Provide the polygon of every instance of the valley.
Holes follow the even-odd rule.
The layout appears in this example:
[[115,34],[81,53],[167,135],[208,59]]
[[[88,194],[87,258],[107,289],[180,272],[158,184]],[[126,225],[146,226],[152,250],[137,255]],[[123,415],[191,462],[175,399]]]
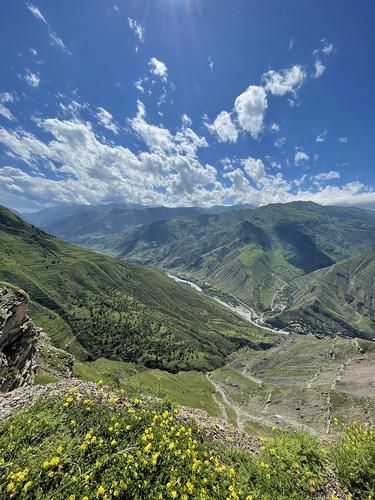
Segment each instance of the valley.
[[[373,213],[355,210],[351,212],[328,208],[328,215],[347,218],[342,233],[336,229],[335,240],[346,239],[343,247],[325,242],[326,253],[330,244],[331,257],[325,257],[316,244],[315,262],[324,267],[311,271],[307,264],[295,263],[298,252],[290,253],[290,245],[280,233],[272,225],[277,217],[304,220],[305,232],[321,207],[301,203],[286,205],[278,215],[274,207],[228,211],[216,214],[183,215],[131,229],[139,233],[152,231],[152,241],[136,243],[137,253],[131,252],[127,259],[155,266],[160,270],[123,261],[65,243],[31,226],[5,209],[1,209],[0,250],[0,278],[21,286],[30,292],[32,316],[48,331],[56,345],[75,354],[74,375],[94,383],[99,377],[107,383],[135,394],[140,393],[163,399],[171,399],[181,405],[200,409],[235,426],[240,430],[258,434],[269,434],[274,426],[290,429],[302,429],[324,438],[333,433],[332,419],[335,415],[344,421],[356,418],[369,422],[373,419],[375,397],[373,329],[374,255],[371,244],[375,229]],[[207,246],[207,237],[216,234],[215,244],[224,257],[218,258],[218,251]],[[327,229],[314,227],[316,234],[326,234],[331,224],[326,216]],[[195,256],[204,246],[206,250],[198,264]],[[159,217],[149,209],[147,217]],[[362,252],[348,258],[348,253]],[[349,290],[356,300],[349,300]],[[359,231],[364,236],[359,242]]]
[[[251,315],[241,312],[260,325],[281,330],[332,336],[338,334],[371,339],[375,328],[374,295],[372,281],[374,275],[373,262],[375,239],[375,214],[372,210],[338,207],[325,207],[309,202],[293,202],[284,204],[272,204],[256,208],[235,207],[231,210],[204,211],[195,214],[176,210],[167,214],[160,208],[134,209],[121,231],[115,230],[112,222],[116,213],[109,208],[101,214],[102,225],[98,224],[95,210],[91,207],[89,220],[96,226],[88,238],[90,223],[81,231],[76,223],[77,213],[64,219],[64,223],[57,217],[51,219],[51,214],[41,225],[54,226],[55,234],[72,224],[85,239],[80,243],[122,259],[144,265],[163,269],[171,274],[193,282],[206,291],[205,282],[215,289],[214,296],[223,301],[222,293],[234,296]],[[363,259],[362,270],[357,272],[357,259]],[[353,292],[345,294],[349,284]],[[337,297],[336,304],[331,301],[333,296]],[[328,285],[323,283],[334,276]],[[33,218],[43,217],[42,213]]]

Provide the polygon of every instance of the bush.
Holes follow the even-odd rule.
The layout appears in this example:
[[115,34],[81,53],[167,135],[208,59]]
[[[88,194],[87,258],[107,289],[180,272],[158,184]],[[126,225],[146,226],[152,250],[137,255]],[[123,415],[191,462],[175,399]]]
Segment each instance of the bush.
[[221,458],[212,452],[195,426],[181,420],[176,409],[167,404],[143,404],[137,398],[130,403],[122,401],[119,397],[110,398],[103,404],[89,395],[80,395],[74,389],[63,398],[45,400],[17,414],[11,419],[0,426],[0,447],[2,451],[1,462],[0,497],[21,499],[46,498],[62,499],[115,498],[239,498],[238,483],[235,470],[225,464]]
[[[341,429],[338,439],[330,448],[330,455],[336,472],[342,483],[354,498],[362,499],[366,498],[371,499],[375,498],[375,429],[366,428],[363,424],[355,422]],[[338,425],[337,419],[335,422]]]

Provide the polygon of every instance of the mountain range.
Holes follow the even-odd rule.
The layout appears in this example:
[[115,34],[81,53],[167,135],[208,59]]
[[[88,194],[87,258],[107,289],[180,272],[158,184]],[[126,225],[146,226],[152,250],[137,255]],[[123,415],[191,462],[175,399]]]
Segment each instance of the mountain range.
[[173,371],[192,369],[211,369],[224,363],[225,356],[244,345],[257,348],[270,346],[274,339],[210,298],[199,293],[190,287],[177,284],[163,272],[128,263],[66,243],[29,224],[4,207],[0,207],[0,280],[7,281],[28,291],[31,299],[31,312],[38,324],[46,329],[58,346],[70,351],[80,359],[92,360],[103,357],[124,361],[132,361]]
[[[284,204],[273,204],[257,208],[240,206],[203,208],[131,207],[116,205],[85,207],[79,206],[46,210],[28,215],[29,219],[49,232],[69,241],[102,251],[116,257],[148,266],[163,268],[206,287],[230,294],[254,309],[260,317],[271,325],[301,333],[310,332],[321,335],[341,334],[366,338],[374,338],[373,251],[375,244],[375,212],[358,208],[326,207],[310,202],[293,202]],[[361,271],[357,271],[357,262],[361,262]]]

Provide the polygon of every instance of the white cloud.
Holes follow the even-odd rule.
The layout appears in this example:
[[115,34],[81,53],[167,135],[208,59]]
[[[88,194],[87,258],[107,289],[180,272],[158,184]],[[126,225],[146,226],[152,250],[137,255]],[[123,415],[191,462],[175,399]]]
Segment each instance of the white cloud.
[[344,144],[348,143],[348,137],[346,136],[342,136],[344,137],[339,137],[338,142]]
[[11,121],[15,121],[16,119],[10,110],[5,106],[1,103],[0,104],[0,115],[1,115]]
[[303,151],[296,151],[294,158],[294,162],[296,166],[299,166],[310,160],[310,156],[306,153]]
[[238,131],[236,127],[231,118],[231,114],[223,110],[216,118],[212,124],[206,122],[205,125],[209,129],[211,133],[215,133],[217,135],[219,142],[229,142],[236,143],[238,136]]
[[[37,125],[52,136],[51,140],[44,142],[21,129],[9,132],[0,127],[0,141],[5,147],[10,158],[27,163],[33,173],[27,173],[15,167],[3,167],[0,171],[0,192],[12,193],[17,189],[22,192],[24,197],[32,200],[37,205],[50,203],[52,199],[57,203],[67,202],[78,203],[96,203],[114,200],[124,200],[150,204],[159,204],[167,202],[173,205],[180,204],[183,197],[196,197],[206,189],[206,184],[214,185],[216,181],[216,169],[209,165],[202,165],[195,156],[198,147],[207,147],[206,141],[189,128],[182,129],[175,136],[165,129],[145,123],[145,109],[140,106],[137,125],[141,127],[141,121],[145,130],[135,127],[149,147],[150,151],[143,151],[137,155],[126,148],[99,140],[89,123],[75,120],[44,119],[36,120]],[[155,129],[147,129],[147,125]],[[49,178],[52,171],[53,179]]]
[[267,101],[266,93],[263,87],[251,85],[239,96],[235,100],[234,108],[237,114],[237,118],[241,129],[249,133],[255,140],[263,130],[263,123],[266,110],[268,106]]
[[50,30],[49,37],[50,39],[52,44],[58,47],[63,51],[69,55],[71,55],[71,53],[64,43],[63,41],[55,32],[51,31]]
[[12,93],[6,92],[2,92],[4,93],[0,93],[0,102],[3,103],[10,103],[14,102],[14,96]]
[[278,123],[274,122],[273,122],[270,127],[271,131],[275,132],[279,132],[280,131],[280,127]]
[[101,107],[98,107],[97,110],[97,115],[96,115],[100,124],[107,129],[111,131],[115,134],[118,134],[119,131],[117,125],[114,123],[112,114],[105,109]]
[[192,125],[192,121],[190,117],[185,113],[181,116],[181,118],[182,122],[184,126],[188,127]]
[[323,172],[313,177],[316,180],[328,180],[339,179],[340,177],[340,173],[336,171],[330,171],[328,172]]
[[168,74],[168,70],[167,67],[164,62],[161,61],[154,57],[152,57],[149,61],[150,72],[161,79],[163,81],[167,81]]
[[40,82],[40,80],[39,76],[31,72],[30,70],[26,69],[24,77],[24,79],[28,85],[34,88],[40,87],[39,86]]
[[328,132],[328,131],[326,128],[322,133],[317,136],[315,140],[316,142],[321,143],[325,142]]
[[274,146],[278,148],[281,148],[286,142],[286,137],[281,137],[277,139],[276,139],[274,143]]
[[31,54],[35,57],[39,54],[38,53],[36,49],[32,48],[29,49],[29,50]]
[[120,11],[119,7],[116,5],[114,5],[113,10],[117,13],[121,12]]
[[293,49],[295,42],[294,38],[291,38],[289,42],[288,49],[289,51]]
[[208,57],[208,62],[209,68],[212,73],[214,65],[214,64],[213,60],[211,56]]
[[282,96],[288,93],[296,94],[295,93],[301,86],[307,75],[304,69],[299,65],[295,65],[290,68],[279,71],[270,70],[262,75],[262,79],[266,90],[272,94]]
[[331,55],[333,53],[334,49],[334,45],[331,43],[332,44],[328,44],[323,38],[323,41],[325,44],[322,50],[323,53],[327,56]]
[[241,163],[247,175],[252,178],[255,182],[259,183],[265,176],[265,171],[263,162],[259,159],[255,159],[250,157],[249,158],[242,160]]
[[144,37],[145,31],[143,27],[135,20],[129,17],[128,18],[128,23],[130,28],[133,32],[135,36],[139,39],[139,41],[143,43],[144,41]]
[[[43,23],[47,26],[51,43],[56,46],[69,55],[71,55],[71,53],[64,43],[62,39],[53,31],[49,23],[43,15],[39,9],[39,8],[31,4],[26,4],[27,8],[32,14],[35,18]],[[36,53],[35,49],[30,49],[30,51],[35,51],[35,54],[32,52],[35,57]]]
[[317,78],[321,77],[323,74],[326,68],[326,66],[318,59],[316,59],[315,64],[315,72],[314,77]]
[[48,22],[47,21],[39,9],[39,8],[31,4],[26,4],[27,8],[32,14],[35,18],[41,21],[48,26]]

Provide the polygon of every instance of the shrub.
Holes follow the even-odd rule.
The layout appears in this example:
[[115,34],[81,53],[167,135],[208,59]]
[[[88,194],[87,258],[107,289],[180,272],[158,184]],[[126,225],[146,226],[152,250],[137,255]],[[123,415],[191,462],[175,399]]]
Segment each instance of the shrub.
[[212,452],[195,426],[180,419],[178,410],[167,404],[143,404],[137,398],[130,403],[123,401],[118,397],[111,397],[103,404],[89,395],[80,395],[73,390],[64,397],[45,400],[17,414],[11,419],[0,426],[1,471],[0,488],[0,498],[46,498],[62,499],[113,498],[239,498],[242,492],[238,491],[238,483],[235,470],[225,464],[219,456]]
[[[370,499],[375,498],[375,429],[366,428],[362,423],[355,422],[347,426],[341,428],[338,439],[330,448],[330,456],[335,468],[335,470],[342,483],[351,494],[356,498],[361,499],[368,498]],[[335,422],[338,425],[337,419]]]

